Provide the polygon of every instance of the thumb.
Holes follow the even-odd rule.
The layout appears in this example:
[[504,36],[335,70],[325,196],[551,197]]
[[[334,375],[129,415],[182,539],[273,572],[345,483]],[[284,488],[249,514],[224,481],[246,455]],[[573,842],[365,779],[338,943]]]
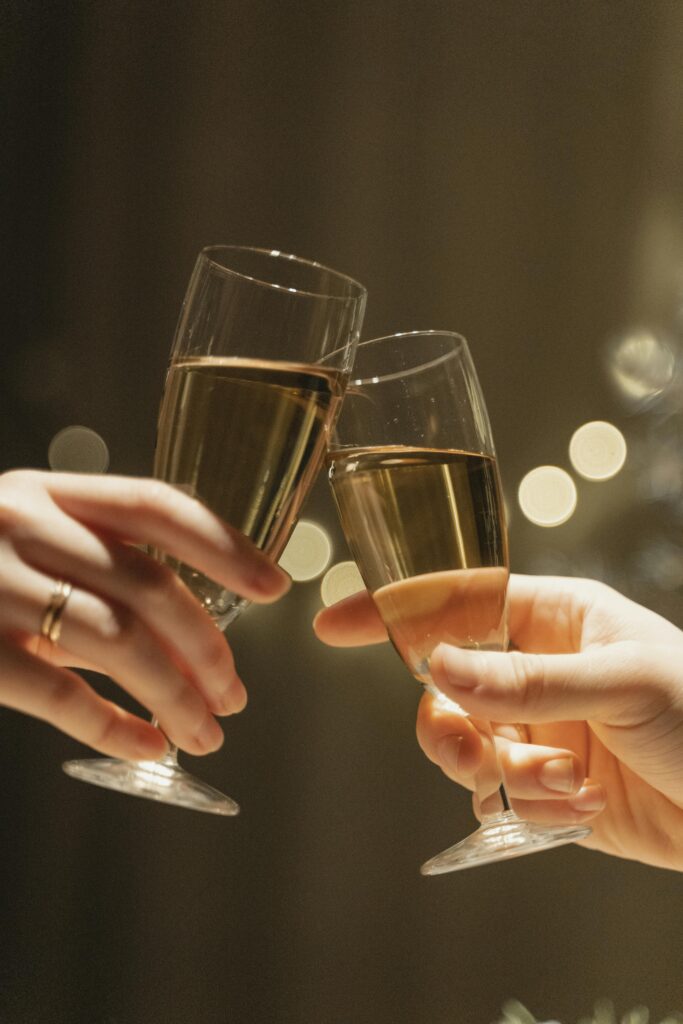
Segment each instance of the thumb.
[[555,721],[592,720],[615,726],[633,726],[648,720],[670,701],[671,656],[665,650],[630,642],[623,642],[574,654],[534,654],[518,651],[506,653],[465,650],[439,643],[430,660],[430,673],[436,687],[471,713],[500,722],[523,722],[531,724]]

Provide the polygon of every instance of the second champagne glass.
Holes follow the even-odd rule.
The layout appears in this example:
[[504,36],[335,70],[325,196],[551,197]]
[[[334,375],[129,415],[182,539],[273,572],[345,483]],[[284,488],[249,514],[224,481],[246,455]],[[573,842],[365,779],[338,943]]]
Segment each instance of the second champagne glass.
[[[200,252],[186,294],[172,348],[159,419],[154,475],[194,496],[278,561],[324,458],[329,430],[338,413],[354,357],[365,308],[366,290],[351,278],[318,264],[276,251],[233,246],[213,246]],[[133,762],[104,758],[67,761],[63,769],[73,777],[115,790],[217,814],[237,814],[237,803],[179,767],[175,748],[162,761]],[[190,566],[173,561],[159,552],[157,556],[170,564],[222,629],[236,618],[247,602]]]
[[[429,658],[439,642],[475,649],[504,650],[507,645],[506,603],[509,568],[505,514],[492,435],[484,401],[465,339],[450,332],[410,332],[364,342],[358,348],[354,370],[329,455],[330,479],[346,539],[393,644],[414,677],[441,702],[465,713],[435,689],[429,674]],[[484,756],[473,782],[481,813],[481,825],[473,834],[428,861],[422,868],[423,874],[438,874],[530,853],[582,839],[591,832],[584,826],[542,826],[521,820],[510,808],[489,722],[468,716],[467,727],[475,731]]]

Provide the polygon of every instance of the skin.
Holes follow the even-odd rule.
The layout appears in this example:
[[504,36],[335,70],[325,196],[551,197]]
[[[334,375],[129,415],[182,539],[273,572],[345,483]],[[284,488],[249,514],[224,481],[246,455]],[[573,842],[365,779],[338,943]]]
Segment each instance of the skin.
[[[227,643],[206,612],[172,571],[134,546],[147,544],[199,569],[229,589],[255,602],[270,603],[287,591],[291,580],[240,534],[191,497],[157,480],[21,471],[0,474],[0,704],[47,721],[70,736],[110,756],[132,759],[160,758],[168,747],[163,733],[149,723],[98,695],[73,669],[79,667],[101,672],[111,677],[155,717],[169,740],[191,754],[201,755],[220,748],[224,736],[215,716],[228,715],[243,709],[247,696]],[[56,580],[66,580],[74,586],[63,613],[58,646],[39,636],[40,626]]]
[[[507,653],[465,651],[441,643],[429,659],[432,678],[441,693],[473,715],[492,720],[501,764],[514,810],[529,820],[549,824],[591,823],[592,833],[581,845],[664,868],[683,870],[683,632],[659,616],[594,580],[512,576],[509,587],[509,625],[513,650]],[[472,789],[472,779],[481,763],[481,742],[468,720],[426,693],[419,704],[417,738],[427,757],[455,781]],[[370,595],[363,592],[320,612],[313,625],[318,637],[331,646],[351,646],[381,642],[388,636]]]

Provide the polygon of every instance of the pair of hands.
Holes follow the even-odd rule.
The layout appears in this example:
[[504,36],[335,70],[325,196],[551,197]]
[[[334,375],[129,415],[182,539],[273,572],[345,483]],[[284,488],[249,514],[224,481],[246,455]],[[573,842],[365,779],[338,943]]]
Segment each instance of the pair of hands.
[[[192,754],[204,754],[221,746],[222,734],[215,717],[242,710],[247,696],[227,644],[208,615],[169,569],[132,546],[145,543],[193,566],[252,601],[267,603],[286,593],[289,578],[240,535],[191,498],[157,481],[18,471],[0,476],[0,703],[47,720],[75,738],[111,756],[133,759],[159,758],[166,747],[161,731],[96,694],[71,668],[80,667],[109,674],[155,716],[169,739]],[[592,821],[593,832],[585,846],[683,871],[683,633],[665,620],[594,581],[513,576],[509,585],[510,633],[516,653],[465,652],[442,644],[431,657],[431,674],[438,688],[473,715],[492,720],[509,795],[516,810],[531,821],[561,823]],[[418,715],[418,739],[427,756],[451,778],[471,788],[483,751],[467,720],[425,694]],[[386,641],[386,633],[371,598],[364,592],[318,614],[314,627],[320,639],[335,647]],[[36,637],[56,578],[73,583],[58,647]]]

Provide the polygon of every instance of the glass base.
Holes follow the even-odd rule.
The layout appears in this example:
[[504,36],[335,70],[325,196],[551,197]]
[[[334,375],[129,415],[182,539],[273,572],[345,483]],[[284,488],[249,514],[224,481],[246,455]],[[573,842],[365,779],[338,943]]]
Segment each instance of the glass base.
[[424,863],[420,870],[423,875],[436,875],[483,865],[517,857],[574,842],[586,837],[592,832],[588,826],[544,826],[523,821],[513,812],[506,812],[483,823],[476,832]]
[[174,757],[168,757],[158,761],[134,762],[111,758],[101,758],[73,760],[62,763],[63,771],[75,779],[128,794],[203,812],[226,816],[233,816],[239,813],[239,805],[229,797],[198,779],[180,767]]

